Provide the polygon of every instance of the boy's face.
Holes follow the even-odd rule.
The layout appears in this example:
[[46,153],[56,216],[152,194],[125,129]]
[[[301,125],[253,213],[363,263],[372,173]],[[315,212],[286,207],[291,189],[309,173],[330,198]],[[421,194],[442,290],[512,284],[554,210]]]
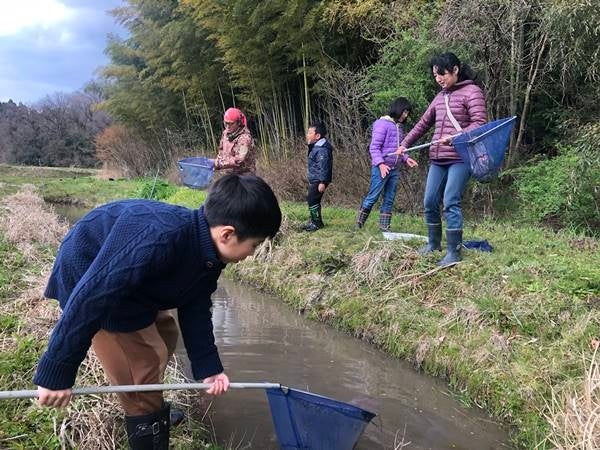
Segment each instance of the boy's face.
[[316,128],[312,127],[308,129],[306,136],[306,141],[309,145],[314,143],[318,141],[321,137],[321,135],[315,132],[315,129]]
[[236,263],[243,260],[254,253],[256,249],[266,238],[248,238],[241,241],[235,233],[235,228],[230,226],[218,226],[211,229],[211,234],[216,247],[219,258],[223,263]]

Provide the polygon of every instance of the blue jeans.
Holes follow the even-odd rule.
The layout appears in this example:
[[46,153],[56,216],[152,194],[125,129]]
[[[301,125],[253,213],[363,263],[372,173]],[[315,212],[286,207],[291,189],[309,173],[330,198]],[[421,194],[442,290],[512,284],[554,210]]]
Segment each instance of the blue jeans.
[[391,170],[385,178],[381,177],[380,171],[378,166],[372,167],[370,185],[369,190],[361,205],[363,209],[371,210],[373,206],[377,201],[383,191],[383,200],[381,205],[380,212],[385,213],[391,213],[395,198],[399,176],[399,169],[397,168]]
[[448,230],[462,230],[463,226],[463,221],[461,205],[461,198],[470,176],[469,166],[461,162],[447,165],[439,165],[431,164],[428,173],[424,199],[425,219],[426,223],[432,225],[441,223],[439,204],[443,199],[443,212],[446,222]]

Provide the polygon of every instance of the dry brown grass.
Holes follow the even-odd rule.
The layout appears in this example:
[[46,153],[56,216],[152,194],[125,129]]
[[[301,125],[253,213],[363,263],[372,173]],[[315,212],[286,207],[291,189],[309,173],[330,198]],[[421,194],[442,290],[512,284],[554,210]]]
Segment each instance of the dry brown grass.
[[390,246],[384,246],[380,248],[373,249],[369,249],[371,237],[367,242],[363,251],[356,254],[352,257],[351,266],[355,276],[359,278],[370,286],[380,278],[386,265],[390,259],[394,252],[394,248]]
[[20,191],[5,198],[2,202],[3,211],[0,215],[0,226],[3,230],[5,237],[21,251],[23,255],[29,259],[40,259],[37,255],[39,246],[49,247],[58,245],[68,228],[68,223],[58,220],[51,207],[47,206],[41,197],[36,194],[36,188],[31,185],[24,185]]
[[[323,204],[327,206],[343,206],[355,208],[367,193],[369,187],[371,166],[367,147],[359,153],[333,148],[333,180],[324,197]],[[305,202],[308,184],[306,175],[307,169],[307,146],[299,140],[287,150],[286,155],[271,159],[268,163],[262,160],[258,161],[257,174],[264,178],[273,188],[279,197],[283,200]],[[409,170],[403,169],[398,189],[396,204],[401,211],[419,212],[421,207],[425,176],[423,169]]]
[[585,377],[577,388],[563,395],[554,394],[546,418],[551,426],[551,431],[548,437],[549,442],[560,450],[595,450],[600,449],[600,363],[597,347],[590,360],[585,362],[587,368]]

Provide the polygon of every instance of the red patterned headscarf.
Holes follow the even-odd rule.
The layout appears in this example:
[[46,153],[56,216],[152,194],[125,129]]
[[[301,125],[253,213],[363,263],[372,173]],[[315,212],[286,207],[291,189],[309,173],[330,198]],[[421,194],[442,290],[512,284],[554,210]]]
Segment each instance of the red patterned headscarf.
[[224,115],[224,120],[230,122],[240,122],[245,128],[247,125],[247,120],[245,116],[241,110],[236,108],[231,108],[227,109]]

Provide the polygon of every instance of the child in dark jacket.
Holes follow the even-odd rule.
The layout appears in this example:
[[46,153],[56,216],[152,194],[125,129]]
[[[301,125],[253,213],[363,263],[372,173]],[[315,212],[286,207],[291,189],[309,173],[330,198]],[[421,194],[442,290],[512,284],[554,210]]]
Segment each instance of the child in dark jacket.
[[306,231],[312,232],[324,227],[321,212],[321,201],[325,191],[332,180],[332,146],[326,138],[326,129],[324,124],[320,122],[315,122],[309,126],[306,137],[306,141],[308,145],[308,168],[307,175],[309,184],[307,196],[307,200],[310,217],[308,224],[302,228]]
[[[263,240],[276,234],[281,222],[281,214],[275,194],[262,179],[252,175],[227,175],[213,185],[204,205],[196,210],[149,200],[123,200],[100,206],[78,221],[62,242],[44,296],[59,300],[62,312],[49,341],[48,347],[38,364],[34,382],[38,386],[39,404],[60,407],[68,405],[78,369],[89,348],[93,348],[112,384],[161,384],[167,363],[174,351],[178,336],[178,327],[168,310],[177,308],[179,325],[195,379],[212,384],[207,393],[219,395],[228,390],[229,383],[215,345],[211,315],[211,295],[217,287],[217,280],[226,263],[235,263],[249,256]],[[170,406],[165,403],[161,392],[118,394],[124,412],[130,449],[169,449]]]

